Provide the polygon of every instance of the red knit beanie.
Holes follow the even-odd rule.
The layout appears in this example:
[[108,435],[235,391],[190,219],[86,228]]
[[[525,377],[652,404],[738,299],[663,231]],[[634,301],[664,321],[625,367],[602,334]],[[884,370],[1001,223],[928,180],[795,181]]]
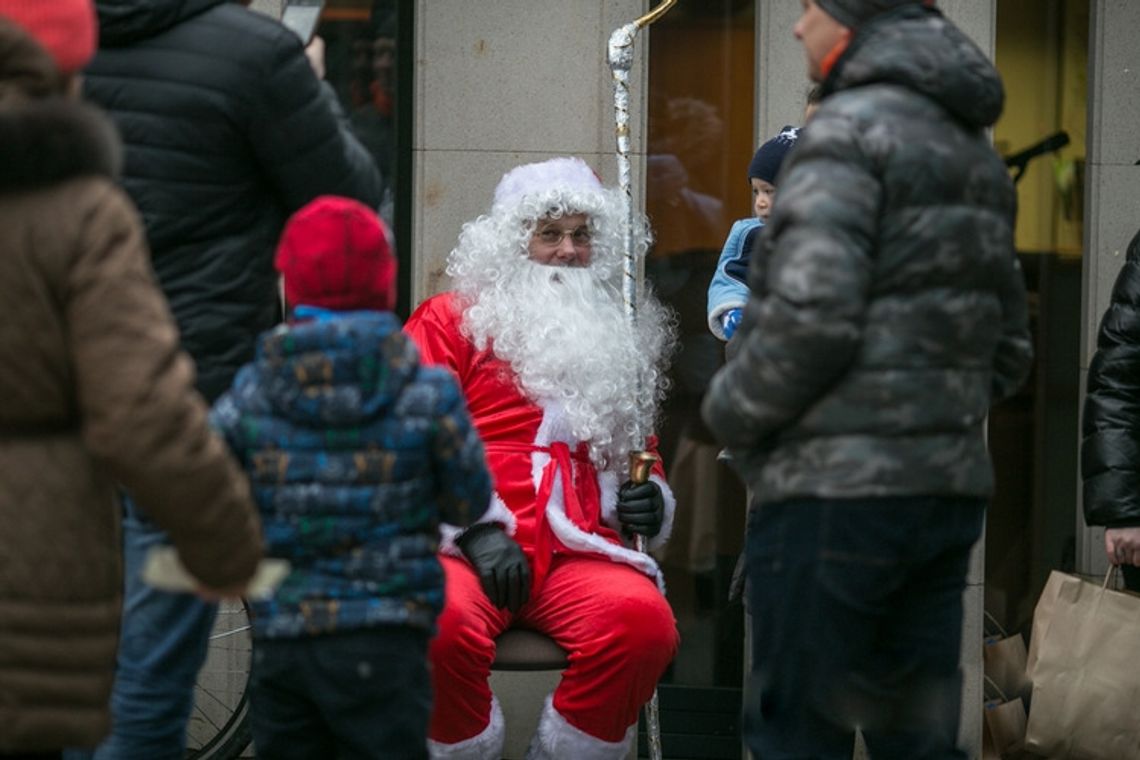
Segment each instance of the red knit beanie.
[[0,0],[0,15],[20,26],[50,54],[61,72],[67,74],[77,72],[87,64],[95,53],[97,41],[97,24],[92,0]]
[[285,297],[290,307],[305,305],[340,311],[363,309],[386,311],[393,309],[395,299],[396,261],[392,254],[387,227],[373,210],[354,200],[336,196],[320,196],[298,211],[288,220],[276,252],[275,267],[283,276]]

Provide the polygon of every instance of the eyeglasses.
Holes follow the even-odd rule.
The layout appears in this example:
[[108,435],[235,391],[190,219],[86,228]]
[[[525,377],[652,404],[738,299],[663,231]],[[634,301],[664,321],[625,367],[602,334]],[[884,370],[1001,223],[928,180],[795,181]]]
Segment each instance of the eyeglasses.
[[547,227],[536,232],[535,237],[546,246],[555,247],[561,244],[564,237],[569,236],[573,245],[579,248],[589,247],[592,242],[592,234],[588,226],[583,225],[571,230],[564,230],[555,226]]

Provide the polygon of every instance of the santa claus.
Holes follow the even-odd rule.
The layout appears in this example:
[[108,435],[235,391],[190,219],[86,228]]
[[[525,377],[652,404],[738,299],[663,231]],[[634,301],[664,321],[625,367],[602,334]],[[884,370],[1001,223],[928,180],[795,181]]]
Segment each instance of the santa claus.
[[[512,624],[545,632],[569,653],[569,665],[544,709],[528,758],[624,758],[636,734],[637,715],[677,650],[678,634],[655,561],[631,547],[633,534],[648,536],[651,548],[666,541],[672,522],[673,498],[658,465],[645,484],[629,481],[628,457],[652,422],[665,388],[663,363],[672,345],[672,322],[649,293],[640,300],[637,324],[631,326],[623,311],[620,287],[625,208],[621,193],[605,187],[581,159],[559,158],[511,169],[498,184],[490,213],[464,225],[447,267],[456,289],[425,301],[405,324],[427,362],[449,366],[461,381],[473,420],[482,436],[496,487],[491,507],[481,523],[463,532],[443,526],[446,603],[431,650],[435,704],[429,733],[432,758],[500,758],[504,740],[503,717],[487,683],[497,635]],[[650,239],[643,220],[633,230],[634,246],[642,254]]]

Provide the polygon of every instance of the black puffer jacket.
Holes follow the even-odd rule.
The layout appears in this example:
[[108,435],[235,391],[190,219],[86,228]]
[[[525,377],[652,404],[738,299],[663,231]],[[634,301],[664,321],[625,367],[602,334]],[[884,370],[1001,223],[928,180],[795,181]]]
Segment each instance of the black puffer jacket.
[[1000,114],[1004,94],[998,74],[982,52],[938,12],[910,4],[862,25],[824,83],[825,99],[782,167],[776,204],[749,271],[750,298],[741,328],[739,354],[714,378],[702,410],[711,430],[732,450],[759,502],[799,497],[846,498],[921,495],[989,496],[994,481],[983,432],[989,405],[1012,394],[1026,378],[1031,358],[1024,280],[1013,251],[1014,187],[984,131]]
[[274,21],[227,0],[98,0],[101,49],[86,73],[86,95],[109,112],[122,133],[126,151],[124,187],[143,214],[155,269],[181,329],[183,344],[198,364],[198,387],[211,401],[228,387],[238,367],[253,358],[255,337],[277,319],[277,292],[271,258],[285,218],[317,195],[330,193],[352,197],[377,208],[382,185],[372,159],[336,117],[333,93],[316,79],[297,36]]
[[1129,244],[1125,263],[1115,281],[1110,304],[1101,321],[1096,351],[1089,369],[1083,417],[1083,436],[1081,446],[1084,515],[1087,524],[1114,527],[1140,526],[1140,231]]

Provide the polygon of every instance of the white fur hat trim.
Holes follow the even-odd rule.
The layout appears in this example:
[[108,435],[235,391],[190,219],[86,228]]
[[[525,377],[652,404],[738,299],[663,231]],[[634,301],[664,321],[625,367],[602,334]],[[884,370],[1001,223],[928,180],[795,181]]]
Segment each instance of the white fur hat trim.
[[558,157],[546,161],[521,165],[504,174],[495,190],[493,206],[514,205],[527,195],[547,192],[554,188],[576,192],[594,192],[602,190],[603,186],[594,170],[582,159],[574,157]]

